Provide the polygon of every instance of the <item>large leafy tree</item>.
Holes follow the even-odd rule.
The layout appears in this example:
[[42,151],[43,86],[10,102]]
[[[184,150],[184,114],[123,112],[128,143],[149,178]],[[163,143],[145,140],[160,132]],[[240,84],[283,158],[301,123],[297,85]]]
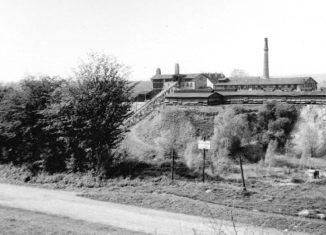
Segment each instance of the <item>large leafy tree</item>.
[[65,142],[70,150],[70,166],[76,170],[93,170],[98,174],[103,174],[112,161],[112,150],[115,149],[122,139],[126,130],[123,125],[124,120],[130,115],[131,102],[130,97],[132,87],[126,79],[127,73],[127,68],[111,57],[103,54],[93,53],[89,55],[87,60],[82,62],[75,73],[75,84],[69,88],[70,98],[61,108],[58,115]]
[[40,160],[47,134],[43,130],[43,119],[42,110],[44,110],[51,101],[52,92],[60,86],[62,82],[62,80],[56,78],[45,76],[38,77],[30,76],[21,81],[17,87],[10,89],[4,94],[0,104],[0,118],[1,122],[0,126],[0,130],[2,138],[2,144],[3,152],[1,160],[15,163],[16,164],[29,163],[32,169],[39,168]]

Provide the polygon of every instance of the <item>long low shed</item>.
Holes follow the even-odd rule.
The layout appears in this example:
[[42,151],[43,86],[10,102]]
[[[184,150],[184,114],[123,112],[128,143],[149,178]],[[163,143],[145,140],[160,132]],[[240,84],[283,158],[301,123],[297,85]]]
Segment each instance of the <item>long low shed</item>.
[[166,100],[165,103],[169,105],[179,105],[177,104],[184,105],[216,105],[223,104],[223,97],[221,94],[214,92],[174,92],[176,93],[171,93],[165,96]]
[[228,104],[248,103],[255,104],[263,103],[269,100],[273,100],[286,103],[299,104],[326,104],[326,92],[313,91],[311,92],[219,92],[223,97],[223,103]]

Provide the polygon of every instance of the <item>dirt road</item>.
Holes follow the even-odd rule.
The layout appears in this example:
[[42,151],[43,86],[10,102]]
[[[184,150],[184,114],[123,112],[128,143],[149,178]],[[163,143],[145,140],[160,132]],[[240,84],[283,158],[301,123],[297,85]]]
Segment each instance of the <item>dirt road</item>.
[[[235,234],[232,223],[228,221],[216,220],[212,220],[205,218],[142,208],[106,202],[97,201],[76,196],[76,192],[70,192],[57,190],[53,190],[7,184],[0,184],[0,205],[47,213],[98,223],[124,228],[134,231],[139,231],[154,234],[225,234]],[[274,234],[284,234],[284,232],[273,229],[269,229],[240,224],[236,224],[237,234]],[[302,233],[290,233],[293,234],[304,234]]]

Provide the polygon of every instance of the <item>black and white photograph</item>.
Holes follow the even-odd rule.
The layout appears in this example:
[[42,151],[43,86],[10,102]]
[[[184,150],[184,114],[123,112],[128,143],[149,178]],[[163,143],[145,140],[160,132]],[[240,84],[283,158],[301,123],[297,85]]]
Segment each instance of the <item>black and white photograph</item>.
[[320,0],[0,0],[0,235],[105,235],[326,235],[326,1]]

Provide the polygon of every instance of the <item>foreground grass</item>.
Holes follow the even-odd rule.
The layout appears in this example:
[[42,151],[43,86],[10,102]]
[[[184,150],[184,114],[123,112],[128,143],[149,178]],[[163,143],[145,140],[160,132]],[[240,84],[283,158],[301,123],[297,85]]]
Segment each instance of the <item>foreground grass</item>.
[[[169,211],[226,220],[230,220],[232,210],[232,215],[235,222],[275,228],[282,230],[299,231],[315,234],[325,234],[326,228],[325,220],[309,218],[301,218],[297,216],[298,212],[304,209],[313,210],[326,214],[326,179],[312,180],[305,175],[302,169],[285,167],[282,158],[281,167],[268,167],[258,164],[248,164],[244,166],[247,188],[250,194],[246,196],[242,194],[242,187],[239,167],[235,165],[230,165],[220,179],[210,179],[204,184],[200,182],[200,177],[190,180],[177,174],[177,180],[172,183],[169,177],[169,173],[158,177],[144,172],[135,178],[120,178],[110,179],[99,182],[90,175],[71,175],[67,174],[45,175],[39,175],[27,181],[31,184],[45,187],[78,190],[82,196],[94,199]],[[25,172],[14,167],[0,166],[0,178],[6,178],[15,183],[24,181]]]
[[[249,191],[255,193],[249,196],[244,196],[241,192],[241,185],[237,183],[228,183],[224,182],[214,183],[199,183],[180,181],[172,183],[165,179],[150,180],[129,180],[113,182],[111,187],[107,187],[95,190],[87,190],[81,195],[92,199],[139,206],[149,208],[194,215],[226,220],[230,220],[232,216],[236,224],[241,223],[274,228],[281,230],[298,231],[316,234],[325,234],[326,228],[326,223],[322,220],[303,218],[299,217],[295,214],[303,208],[316,208],[317,205],[324,212],[326,202],[325,198],[309,199],[305,199],[303,195],[298,195],[297,199],[293,201],[301,188],[295,186],[273,187],[267,185],[261,186],[257,184],[255,189],[248,185]],[[273,196],[279,191],[279,196]],[[274,195],[267,195],[273,191]],[[289,197],[285,196],[287,193]]]
[[124,234],[128,235],[135,234],[141,234],[143,233],[132,232],[127,230],[94,223],[89,223],[84,221],[44,214],[42,213],[28,211],[24,210],[5,207],[0,206],[0,234],[61,234],[65,235],[66,234],[100,234],[98,235],[105,234]]

